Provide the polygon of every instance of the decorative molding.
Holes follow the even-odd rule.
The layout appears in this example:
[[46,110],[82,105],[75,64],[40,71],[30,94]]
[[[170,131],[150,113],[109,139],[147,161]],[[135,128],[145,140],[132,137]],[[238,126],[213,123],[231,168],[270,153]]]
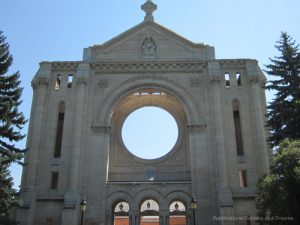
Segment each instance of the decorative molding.
[[112,130],[111,126],[105,125],[101,125],[103,126],[92,126],[91,128],[94,133],[101,134],[111,134]]
[[156,51],[156,44],[153,38],[149,36],[150,37],[146,37],[143,42],[142,47],[142,51],[145,56],[151,56],[155,55]]
[[106,89],[108,87],[109,83],[110,82],[106,79],[101,79],[100,81],[99,79],[98,86],[98,87],[102,89]]
[[147,2],[142,5],[141,8],[146,14],[144,20],[145,21],[152,21],[152,22],[154,21],[153,12],[157,10],[157,5],[152,2],[151,0],[147,0]]
[[37,77],[33,79],[31,83],[32,88],[35,89],[39,87],[48,87],[49,83],[49,79],[44,77]]
[[249,76],[249,83],[252,84],[258,84],[260,81],[260,76],[258,75],[251,75],[253,76]]
[[167,73],[171,72],[178,73],[202,73],[207,63],[201,62],[147,62],[119,63],[115,63],[95,63],[91,66],[95,71],[96,74],[103,74],[134,73],[134,74],[139,73],[143,73],[147,72],[152,73]]
[[189,124],[191,125],[187,125],[187,128],[188,132],[192,134],[197,133],[201,133],[205,131],[206,131],[207,127],[207,125],[205,124]]
[[75,81],[77,85],[87,85],[87,77],[75,77]]
[[218,60],[221,66],[241,66],[245,67],[246,65],[246,60],[240,59],[227,59],[223,60]]
[[79,62],[53,62],[52,65],[52,71],[76,71],[79,64]]

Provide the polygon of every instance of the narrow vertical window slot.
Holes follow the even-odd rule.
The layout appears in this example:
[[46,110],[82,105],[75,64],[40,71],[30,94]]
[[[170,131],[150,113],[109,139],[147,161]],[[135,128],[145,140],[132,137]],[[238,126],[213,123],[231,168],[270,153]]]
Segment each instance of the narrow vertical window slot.
[[62,75],[60,74],[58,74],[56,78],[55,86],[55,90],[59,90],[61,86],[62,79]]
[[240,117],[239,104],[238,100],[234,99],[236,100],[233,100],[233,114],[234,124],[235,134],[236,146],[237,154],[238,156],[242,156],[244,155],[243,144],[242,137],[242,133]]
[[55,158],[59,158],[61,155],[62,140],[63,134],[64,119],[65,115],[65,103],[63,102],[61,102],[59,106],[58,118],[57,122],[56,137],[55,147],[54,156]]
[[236,73],[236,79],[238,88],[239,86],[240,88],[242,84],[241,79],[241,74],[240,73]]
[[226,88],[229,88],[230,86],[230,74],[229,73],[225,73],[224,77],[225,79],[225,84]]
[[240,188],[244,188],[247,187],[247,181],[246,174],[246,170],[239,170],[239,176]]
[[51,189],[53,190],[57,190],[58,186],[59,173],[57,172],[52,172],[51,175]]
[[73,74],[69,74],[68,77],[67,84],[67,88],[72,88],[73,76]]

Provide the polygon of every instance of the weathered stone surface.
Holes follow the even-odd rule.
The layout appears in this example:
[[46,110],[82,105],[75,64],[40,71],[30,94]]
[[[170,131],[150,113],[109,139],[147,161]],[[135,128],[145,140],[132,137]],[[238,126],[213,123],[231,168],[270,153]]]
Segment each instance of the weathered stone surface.
[[[181,201],[186,207],[187,224],[192,224],[191,197],[195,196],[198,201],[196,216],[197,225],[220,224],[235,224],[231,221],[221,221],[218,217],[243,216],[255,216],[254,200],[256,183],[259,177],[268,170],[268,150],[265,142],[264,115],[265,102],[264,91],[260,85],[265,80],[256,60],[246,59],[236,59],[222,60],[215,59],[214,48],[207,45],[193,43],[152,21],[152,14],[155,7],[149,0],[143,8],[147,13],[144,22],[103,44],[85,49],[83,61],[71,62],[43,62],[32,82],[34,92],[28,139],[29,151],[23,176],[21,190],[25,205],[18,211],[18,219],[22,225],[50,224],[57,225],[78,224],[81,216],[79,205],[82,199],[86,199],[88,206],[85,215],[85,225],[112,225],[113,209],[119,201],[126,201],[129,205],[130,224],[138,225],[140,218],[140,205],[146,199],[152,199],[158,202],[159,206],[161,224],[167,224],[169,217],[169,206],[174,201]],[[124,145],[121,136],[121,127],[127,115],[137,108],[150,105],[164,108],[175,117],[179,130],[179,137],[175,146],[167,155],[155,160],[144,160],[136,157],[129,152]],[[233,110],[233,100],[238,100],[244,154],[237,156]],[[65,102],[65,110],[60,157],[54,158],[59,107],[61,102]],[[240,188],[239,170],[246,170],[247,187]],[[51,189],[51,175],[54,171],[59,173],[57,188]],[[228,73],[230,86],[226,85],[224,73]],[[241,74],[241,84],[237,83],[236,73]],[[71,83],[67,79],[71,73],[74,78]],[[61,80],[57,84],[57,74],[61,75]]]

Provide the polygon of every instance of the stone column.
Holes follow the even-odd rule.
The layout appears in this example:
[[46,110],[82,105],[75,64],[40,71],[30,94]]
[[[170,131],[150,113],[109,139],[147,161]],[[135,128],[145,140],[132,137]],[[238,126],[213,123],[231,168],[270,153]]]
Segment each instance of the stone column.
[[33,93],[33,97],[31,117],[30,126],[30,137],[27,138],[27,142],[28,154],[25,158],[26,165],[23,170],[27,171],[23,173],[21,193],[21,197],[23,201],[23,204],[18,213],[17,220],[22,221],[22,225],[34,224],[35,199],[35,194],[36,180],[38,173],[38,168],[39,154],[41,147],[42,149],[43,137],[44,122],[45,114],[45,109],[47,90],[49,83],[49,79],[51,75],[51,70],[52,68],[51,63],[45,62],[40,64],[40,67],[35,77],[32,81]]
[[167,210],[161,210],[159,217],[160,219],[160,225],[168,225],[168,220],[167,219],[169,215],[169,211]]
[[[229,216],[233,216],[233,203],[232,194],[229,188],[227,171],[225,145],[224,134],[224,130],[222,118],[223,118],[222,107],[221,92],[220,94],[221,85],[220,87],[221,75],[222,75],[219,63],[217,62],[208,62],[209,75],[211,76],[211,85],[213,118],[214,122],[214,129],[216,150],[218,171],[218,185],[219,193],[218,193],[220,208],[220,215],[225,217]],[[234,221],[227,221],[223,220],[221,224],[234,224]]]

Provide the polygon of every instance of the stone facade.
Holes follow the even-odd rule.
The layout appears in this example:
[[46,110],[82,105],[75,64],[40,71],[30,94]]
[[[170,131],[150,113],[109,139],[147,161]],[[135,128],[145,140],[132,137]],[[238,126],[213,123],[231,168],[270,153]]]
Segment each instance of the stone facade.
[[[221,216],[233,216],[240,217],[256,215],[254,200],[256,193],[256,184],[260,176],[267,172],[269,159],[264,126],[265,102],[263,86],[266,80],[255,59],[215,59],[214,48],[207,45],[193,43],[154,22],[153,13],[157,6],[148,0],[141,8],[146,11],[145,21],[102,45],[97,45],[84,49],[83,60],[74,62],[40,62],[40,68],[32,81],[33,95],[31,115],[27,145],[29,151],[26,158],[21,187],[23,205],[18,211],[18,219],[22,225],[45,224],[62,225],[79,224],[81,217],[79,204],[84,198],[88,204],[84,219],[85,225],[113,225],[114,208],[118,202],[123,201],[129,204],[128,217],[131,225],[140,225],[141,214],[140,209],[143,200],[154,199],[159,205],[159,224],[166,225],[170,219],[169,205],[174,201],[181,201],[185,206],[186,224],[193,224],[194,214],[190,207],[191,199],[194,195],[198,202],[195,217],[196,225],[227,224],[250,224],[245,220],[221,220]],[[127,115],[134,110],[144,106],[156,106],[165,109],[173,115],[179,127],[179,137],[175,146],[171,152],[161,158],[153,160],[143,160],[134,156],[126,149],[121,136],[121,127]],[[54,157],[56,147],[60,106],[63,102],[64,108],[61,153]],[[240,136],[243,152],[237,154],[237,129],[234,113],[234,102],[238,104]],[[245,171],[247,184],[242,188],[239,171]],[[152,179],[146,176],[150,171]],[[163,93],[155,96],[151,93]],[[146,92],[146,95],[135,94]]]

